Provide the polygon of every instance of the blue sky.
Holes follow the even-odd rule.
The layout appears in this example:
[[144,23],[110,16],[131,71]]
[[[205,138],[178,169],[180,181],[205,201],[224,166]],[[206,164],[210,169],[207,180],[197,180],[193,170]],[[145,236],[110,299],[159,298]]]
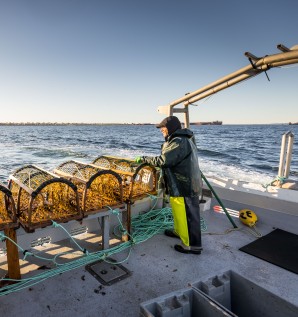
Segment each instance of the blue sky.
[[[136,0],[47,0],[0,0],[0,122],[78,122],[125,123],[160,122],[164,117],[157,112],[157,107],[165,105],[181,97],[249,64],[244,52],[248,51],[257,56],[280,53],[275,46],[280,43],[288,47],[298,44],[298,0],[260,0],[256,1],[228,0],[201,1],[155,0],[148,1]],[[191,121],[223,120],[224,124],[294,122],[298,121],[298,65],[281,69],[273,69],[268,72],[269,82],[264,73],[251,80],[227,89],[204,101],[199,102],[197,107],[190,107]]]

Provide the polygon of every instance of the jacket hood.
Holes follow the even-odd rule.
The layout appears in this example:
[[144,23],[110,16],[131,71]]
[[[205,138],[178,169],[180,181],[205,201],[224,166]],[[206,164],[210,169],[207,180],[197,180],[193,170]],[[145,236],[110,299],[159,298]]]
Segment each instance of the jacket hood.
[[176,116],[171,116],[167,117],[163,120],[162,120],[160,124],[156,125],[157,129],[158,128],[166,127],[169,135],[173,134],[176,130],[181,129],[181,124],[179,120]]
[[170,138],[172,138],[178,136],[182,136],[190,138],[194,136],[192,135],[194,135],[192,131],[186,128],[182,129],[179,129],[175,131],[171,136],[170,134]]

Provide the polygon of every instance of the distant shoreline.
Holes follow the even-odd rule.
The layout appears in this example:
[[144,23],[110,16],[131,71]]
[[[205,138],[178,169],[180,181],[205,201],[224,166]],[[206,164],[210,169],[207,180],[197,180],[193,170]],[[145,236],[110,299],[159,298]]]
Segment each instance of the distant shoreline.
[[156,125],[152,123],[63,123],[39,122],[34,122],[16,123],[12,122],[6,123],[1,123],[0,121],[0,126],[81,126],[86,125],[90,126],[115,125]]
[[[134,126],[149,126],[158,124],[156,123],[82,123],[61,123],[53,122],[55,123],[49,122],[20,122],[22,123],[14,122],[0,122],[0,126],[109,126],[113,125]],[[297,123],[291,123],[293,124],[285,123],[244,123],[230,124],[226,123],[228,124],[221,124],[225,126],[234,125],[297,125]],[[200,124],[195,123],[191,122],[190,125],[200,126]],[[201,124],[204,125],[206,124]]]

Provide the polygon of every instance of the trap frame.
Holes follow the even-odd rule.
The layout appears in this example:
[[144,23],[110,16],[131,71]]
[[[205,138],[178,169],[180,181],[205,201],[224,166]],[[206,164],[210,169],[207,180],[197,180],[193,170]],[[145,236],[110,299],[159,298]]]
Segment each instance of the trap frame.
[[84,216],[97,213],[101,211],[105,211],[109,209],[109,207],[114,208],[123,207],[123,190],[121,177],[115,172],[111,170],[103,169],[99,167],[72,160],[60,164],[53,172],[72,181],[77,187],[80,200],[80,205]]
[[132,160],[116,157],[103,155],[96,158],[91,164],[93,166],[97,166],[104,169],[110,169],[114,171],[120,175],[122,179],[123,189],[123,195],[124,201],[128,201],[131,202],[135,200],[145,198],[148,194],[155,195],[157,192],[157,173],[156,169],[152,166],[146,163],[141,164],[137,163]]
[[[17,243],[16,229],[20,226],[17,218],[15,205],[13,197],[11,191],[4,185],[0,183],[0,231],[4,231],[5,239],[0,242],[5,241],[6,248],[7,266],[8,267],[6,277],[13,279],[21,279],[19,258]],[[6,283],[1,281],[0,284],[0,288]]]
[[59,176],[44,170],[34,165],[27,165],[16,170],[9,178],[9,182],[8,186],[12,193],[13,197],[16,202],[16,206],[17,216],[21,225],[27,232],[31,232],[38,228],[42,228],[51,225],[53,221],[58,222],[67,222],[71,220],[77,220],[83,217],[79,207],[79,202],[77,188],[72,182]]
[[0,183],[0,231],[10,228],[17,228],[19,225],[16,213],[15,203],[11,192],[6,186]]

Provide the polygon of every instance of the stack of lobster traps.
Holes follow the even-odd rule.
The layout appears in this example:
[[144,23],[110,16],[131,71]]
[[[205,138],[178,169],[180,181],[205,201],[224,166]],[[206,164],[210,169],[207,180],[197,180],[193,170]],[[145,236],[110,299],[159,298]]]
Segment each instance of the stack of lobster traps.
[[90,165],[95,166],[105,169],[113,170],[114,171],[121,176],[123,187],[123,195],[124,201],[128,202],[132,202],[139,199],[143,198],[149,195],[155,195],[157,192],[157,172],[155,168],[146,163],[138,164],[131,160],[116,157],[108,156],[98,156]]
[[63,163],[54,170],[54,173],[68,179],[77,186],[80,204],[84,216],[97,213],[101,211],[105,211],[111,208],[119,208],[123,207],[123,190],[121,177],[115,172],[109,169],[103,169],[99,167],[71,160]]
[[75,220],[82,219],[82,214],[79,206],[79,202],[77,188],[73,183],[67,180],[33,165],[27,165],[15,171],[9,178],[8,186],[16,203],[16,212],[20,223],[27,232],[32,232],[36,229],[45,227],[53,224],[53,221],[58,222],[67,222],[71,220]]

